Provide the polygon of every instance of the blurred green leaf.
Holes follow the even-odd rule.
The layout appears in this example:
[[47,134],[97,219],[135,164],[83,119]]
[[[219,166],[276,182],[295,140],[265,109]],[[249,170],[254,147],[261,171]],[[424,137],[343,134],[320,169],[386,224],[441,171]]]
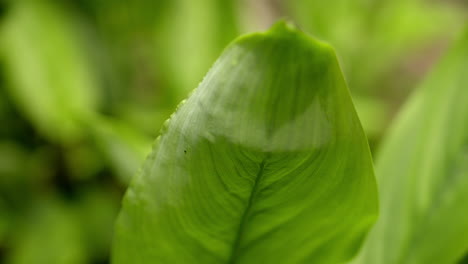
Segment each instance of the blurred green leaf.
[[163,78],[166,77],[166,82],[171,88],[176,103],[186,97],[191,90],[198,85],[203,76],[224,48],[239,32],[235,14],[237,1],[233,0],[202,0],[198,1],[186,0],[174,0],[169,8],[156,26],[156,30],[154,36],[156,45],[155,48],[157,56],[155,59]]
[[80,142],[75,145],[72,144],[68,145],[63,154],[65,159],[67,172],[69,172],[71,178],[78,180],[89,180],[101,171],[105,166],[105,158],[96,149],[96,147],[86,140],[85,142]]
[[171,93],[166,86],[159,83],[159,70],[155,65],[155,60],[153,35],[155,30],[155,26],[166,11],[166,6],[173,0],[158,0],[156,5],[154,1],[146,0],[122,1],[113,1],[111,5],[108,0],[79,0],[73,1],[79,8],[81,17],[86,18],[89,34],[88,39],[93,49],[93,61],[103,81],[103,88],[106,93],[105,107],[108,113],[119,114],[123,105],[138,105],[151,111],[173,105],[165,103],[171,101]]
[[377,264],[429,263],[448,264],[454,263],[461,258],[468,249],[468,191],[468,76],[466,72],[468,65],[468,30],[465,35],[422,85],[399,116],[377,160],[377,175],[380,188],[381,216],[366,242],[362,251],[354,263]]
[[267,32],[241,37],[227,48],[192,95],[172,117],[149,158],[127,193],[117,225],[113,249],[113,263],[337,263],[350,259],[357,251],[366,232],[377,217],[377,193],[369,149],[332,48],[307,36],[282,21]]
[[78,193],[75,200],[67,200],[57,195],[46,195],[32,202],[28,210],[22,212],[15,223],[10,223],[11,231],[13,240],[10,246],[12,249],[9,253],[6,263],[17,264],[25,263],[48,264],[100,263],[108,258],[114,219],[118,212],[119,204],[118,194],[107,187],[101,188],[92,187]]
[[128,183],[132,176],[136,174],[137,170],[143,162],[145,157],[150,153],[152,139],[149,137],[133,129],[121,121],[102,116],[97,117],[88,125],[97,146],[104,155],[105,158],[112,167],[123,183]]
[[145,134],[149,135],[153,138],[156,138],[157,134],[162,127],[163,124],[174,110],[176,107],[175,105],[171,105],[171,107],[166,106],[150,107],[139,106],[137,102],[133,102],[130,104],[120,106],[120,112],[117,114],[119,119],[136,130],[140,131]]
[[351,90],[363,92],[386,87],[380,83],[375,83],[382,78],[382,73],[388,73],[402,59],[428,43],[439,44],[446,38],[454,35],[461,28],[462,14],[455,6],[434,1],[406,0],[371,1],[367,0],[334,0],[326,1],[306,0],[286,1],[290,11],[301,25],[313,34],[330,42],[336,49],[343,65],[345,75],[350,85]]
[[81,196],[76,207],[76,217],[80,220],[81,230],[84,239],[82,242],[86,248],[86,252],[96,261],[100,261],[108,259],[109,252],[113,230],[113,224],[118,212],[120,204],[120,195],[107,186],[104,187],[100,186],[99,188],[95,187],[87,189]]
[[379,136],[384,129],[387,123],[388,111],[388,107],[383,100],[380,100],[376,98],[360,96],[353,96],[353,101],[360,120],[362,123],[368,137],[371,138],[375,138]]
[[76,264],[87,263],[87,257],[82,238],[79,219],[76,216],[71,208],[56,198],[51,198],[40,200],[35,202],[30,212],[15,225],[16,233],[13,243],[6,262],[8,264]]
[[16,1],[12,4],[1,28],[0,51],[4,61],[9,92],[22,112],[35,125],[36,129],[53,141],[69,141],[79,136],[82,132],[76,120],[92,115],[98,106],[99,89],[96,85],[92,72],[92,67],[86,59],[86,54],[84,50],[72,15],[65,10],[46,1]]
[[22,147],[18,145],[13,142],[7,141],[0,141],[0,185],[10,185],[11,178],[16,177],[23,171],[24,167],[25,160],[27,159],[27,155],[26,151]]
[[17,193],[17,189],[37,185],[46,180],[51,178],[53,167],[52,153],[48,147],[39,147],[36,149],[27,149],[12,141],[0,141],[0,191],[5,192],[16,192],[16,195],[25,195]]

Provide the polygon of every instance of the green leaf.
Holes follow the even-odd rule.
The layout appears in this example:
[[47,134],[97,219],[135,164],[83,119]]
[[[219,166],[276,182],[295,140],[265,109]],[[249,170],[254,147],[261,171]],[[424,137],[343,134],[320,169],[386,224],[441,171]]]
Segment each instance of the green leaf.
[[133,129],[125,123],[117,120],[102,116],[96,115],[94,119],[87,124],[89,130],[97,146],[111,167],[112,167],[122,183],[128,184],[132,176],[136,173],[146,157],[151,150],[151,138]]
[[26,205],[23,210],[10,212],[4,208],[4,201],[0,199],[0,232],[6,223],[9,238],[3,246],[7,248],[5,262],[1,263],[14,264],[30,263],[39,264],[69,264],[100,263],[108,258],[108,253],[113,229],[111,224],[118,212],[118,193],[109,188],[98,187],[81,188],[76,196],[71,200],[58,195],[50,188],[46,195],[36,196],[34,200],[23,201]]
[[236,5],[236,0],[200,0],[196,1],[188,0],[172,0],[170,6],[156,27],[154,36],[157,50],[165,50],[157,54],[156,62],[163,78],[167,78],[167,85],[170,85],[177,100],[183,99],[202,79],[203,75],[230,40],[236,36],[239,31],[235,15]]
[[468,201],[468,103],[468,76],[466,72],[468,65],[468,32],[421,86],[400,115],[383,147],[377,162],[377,172],[380,189],[380,198],[381,216],[371,233],[359,257],[354,263],[390,264],[421,263],[451,264],[461,258],[468,249],[468,212],[466,208]]
[[387,121],[384,117],[388,116],[389,108],[387,104],[384,101],[374,97],[354,95],[353,97],[353,101],[360,120],[363,126],[365,132],[370,141],[373,139],[378,139],[380,135],[384,129]]
[[98,187],[93,187],[82,190],[77,203],[73,204],[69,203],[68,207],[73,208],[76,215],[75,218],[79,220],[80,224],[80,231],[82,235],[82,242],[86,248],[86,253],[91,257],[86,263],[105,263],[101,260],[106,260],[109,258],[109,254],[113,229],[113,225],[111,224],[115,219],[119,210],[120,200],[119,202],[120,194],[107,186],[100,186]]
[[281,21],[269,31],[241,37],[229,46],[214,65],[198,88],[170,119],[147,162],[127,192],[117,224],[113,250],[113,263],[338,263],[350,259],[356,252],[365,234],[376,219],[377,211],[377,194],[369,149],[332,48],[307,36]]
[[33,202],[30,210],[16,222],[12,230],[16,233],[12,236],[13,240],[7,245],[12,249],[8,251],[5,263],[10,264],[26,264],[30,263],[45,264],[81,264],[88,263],[88,257],[85,246],[82,240],[83,235],[80,231],[80,223],[72,209],[61,200],[54,196],[41,199]]
[[1,30],[0,51],[5,63],[6,77],[9,83],[7,87],[12,98],[25,116],[34,124],[36,129],[53,141],[68,141],[78,138],[82,132],[78,120],[94,114],[99,103],[99,89],[91,72],[92,67],[86,59],[86,55],[80,42],[79,33],[70,14],[66,10],[45,1],[15,1],[10,8]]

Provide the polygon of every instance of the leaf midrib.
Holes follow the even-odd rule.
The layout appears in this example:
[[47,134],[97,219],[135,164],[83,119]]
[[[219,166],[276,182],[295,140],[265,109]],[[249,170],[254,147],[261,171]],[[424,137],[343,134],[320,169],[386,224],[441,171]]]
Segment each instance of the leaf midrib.
[[266,156],[260,164],[260,167],[255,179],[254,185],[250,194],[248,202],[245,208],[242,216],[240,222],[233,245],[232,246],[231,254],[228,260],[228,264],[235,264],[239,254],[240,247],[240,243],[242,239],[245,230],[245,226],[250,215],[253,203],[259,191],[259,184],[263,178],[266,161]]

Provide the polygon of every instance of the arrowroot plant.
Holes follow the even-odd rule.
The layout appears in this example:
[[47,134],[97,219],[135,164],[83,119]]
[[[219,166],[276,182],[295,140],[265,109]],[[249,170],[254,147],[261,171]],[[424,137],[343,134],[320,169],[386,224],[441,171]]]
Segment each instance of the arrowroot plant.
[[227,48],[194,92],[169,120],[145,165],[128,190],[117,225],[113,254],[114,263],[342,263],[355,255],[363,238],[377,217],[377,192],[369,148],[332,48],[308,36],[284,22],[279,22],[268,31],[240,37]]
[[[0,203],[0,264],[93,264],[118,263],[243,263],[468,264],[467,101],[467,33],[452,45],[465,24],[468,1],[397,0],[263,0],[57,1],[5,1],[0,1]],[[198,85],[207,71],[207,77],[165,125],[151,155],[142,166],[162,125],[182,99]],[[267,32],[242,36],[226,47],[238,35],[266,29],[282,16],[294,21],[301,30],[282,22]],[[225,51],[208,73],[209,68],[225,47]],[[367,141],[373,156],[372,165]],[[122,197],[128,188],[122,207]]]
[[149,157],[127,191],[116,226],[112,257],[113,263],[201,263],[205,264],[258,263],[357,263],[376,264],[431,263],[438,264],[461,263],[468,248],[468,104],[467,75],[468,47],[466,34],[423,84],[397,119],[377,161],[378,192],[368,145],[334,52],[330,46],[308,36],[288,23],[279,22],[266,32],[242,36],[228,46],[198,87],[167,121]]

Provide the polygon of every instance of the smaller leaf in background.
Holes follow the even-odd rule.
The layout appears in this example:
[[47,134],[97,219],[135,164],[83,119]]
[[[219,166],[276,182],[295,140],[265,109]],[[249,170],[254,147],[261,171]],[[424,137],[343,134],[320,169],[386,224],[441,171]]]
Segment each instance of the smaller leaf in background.
[[[85,22],[86,30],[90,33],[87,39],[92,51],[93,66],[100,78],[103,89],[106,95],[104,104],[105,112],[117,116],[122,112],[122,108],[135,107],[139,110],[143,109],[151,113],[162,109],[174,107],[174,92],[165,81],[167,77],[160,73],[165,69],[159,69],[155,59],[157,54],[167,52],[154,49],[154,36],[155,27],[167,11],[169,5],[176,1],[170,0],[160,0],[156,2],[149,0],[114,1],[110,5],[108,0],[77,0],[72,2],[79,8],[77,12]],[[146,124],[136,124],[139,127]],[[150,133],[155,133],[152,127]]]
[[381,215],[376,225],[372,230],[359,256],[352,264],[425,264],[429,263],[446,264],[455,263],[468,252],[468,87],[468,28],[464,35],[416,92],[400,114],[378,156],[376,168],[380,194]]
[[86,253],[80,228],[80,220],[76,216],[71,208],[62,201],[54,197],[53,198],[41,199],[34,202],[30,211],[25,214],[23,218],[18,218],[19,221],[15,223],[15,235],[11,244],[12,250],[8,252],[6,264],[83,264],[88,263],[88,257]]
[[373,139],[377,139],[381,134],[385,128],[387,123],[388,111],[389,113],[388,107],[384,101],[379,99],[368,96],[358,96],[353,96],[353,101],[360,120],[363,125],[364,130],[371,143]]
[[161,105],[157,107],[151,107],[153,108],[138,105],[138,102],[133,102],[129,104],[123,104],[120,106],[120,110],[117,114],[118,118],[129,126],[143,133],[152,137],[152,138],[156,138],[163,124],[174,110],[176,106],[171,104],[170,107],[167,105]]
[[382,74],[388,74],[403,58],[417,49],[442,42],[456,34],[460,28],[463,17],[463,13],[450,3],[445,3],[433,1],[405,0],[383,0],[379,1],[357,0],[333,0],[327,1],[305,0],[285,1],[290,13],[303,26],[314,35],[328,41],[336,48],[351,90],[363,93],[387,88],[377,81],[382,79]]
[[96,147],[92,144],[92,140],[81,141],[76,144],[69,144],[63,148],[63,156],[65,163],[67,171],[70,175],[68,176],[74,180],[88,180],[97,175],[101,171],[105,168],[105,160],[103,156],[100,152],[96,150]]
[[123,184],[124,183],[128,183],[132,176],[135,175],[145,158],[151,152],[152,138],[132,128],[125,123],[118,120],[102,116],[95,116],[95,118],[89,123],[87,125],[92,136],[98,148],[109,163]]
[[235,14],[237,1],[231,0],[202,0],[198,1],[188,0],[173,0],[170,6],[159,22],[156,26],[155,31],[154,40],[156,44],[155,48],[157,56],[156,61],[159,67],[158,69],[167,83],[173,91],[176,103],[186,97],[193,87],[196,87],[203,77],[203,75],[210,67],[222,50],[239,32]]
[[[40,188],[40,185],[52,178],[55,164],[53,164],[53,154],[49,146],[42,146],[32,149],[28,149],[13,141],[0,141],[0,193],[7,196],[12,195],[17,198],[24,197],[30,194],[28,193],[22,193],[17,190],[35,188]],[[16,198],[8,197],[14,200]]]
[[83,240],[82,242],[86,248],[86,252],[94,262],[92,263],[102,263],[103,261],[108,259],[113,231],[114,226],[113,223],[118,213],[120,205],[120,199],[121,195],[109,186],[96,186],[85,190],[81,193],[77,203],[72,205],[75,211],[76,215],[80,222],[81,233],[83,234]]
[[25,149],[14,142],[10,141],[0,141],[0,186],[10,186],[12,181],[18,181],[15,178],[21,177],[22,172],[24,171],[25,163],[27,159],[27,153]]
[[32,202],[28,208],[17,216],[15,221],[9,224],[12,241],[8,241],[8,247],[7,264],[77,264],[100,263],[108,259],[109,251],[113,228],[112,223],[118,212],[119,204],[119,194],[109,187],[101,188],[94,186],[79,192],[71,201],[60,196],[49,193]]
[[94,114],[99,103],[99,89],[96,85],[92,72],[92,67],[86,59],[86,54],[74,24],[73,16],[65,10],[47,1],[16,1],[10,4],[10,9],[2,24],[0,32],[0,54],[5,66],[6,78],[11,85],[7,85],[10,95],[24,115],[35,125],[36,129],[53,141],[67,141],[77,138],[82,132],[76,120]]
[[[389,0],[385,1],[379,1],[374,10],[369,10],[367,23],[370,25],[367,39],[359,53],[354,56],[350,62],[351,71],[350,82],[356,84],[351,88],[365,92],[388,88],[380,81],[385,77],[396,78],[393,71],[406,62],[407,57],[423,50],[431,49],[436,54],[425,54],[426,61],[420,62],[420,68],[428,67],[437,57],[438,50],[443,50],[462,28],[463,24],[464,13],[454,3],[421,0]],[[353,65],[360,65],[354,68]],[[421,76],[412,76],[416,78]],[[409,89],[413,87],[405,87]]]

